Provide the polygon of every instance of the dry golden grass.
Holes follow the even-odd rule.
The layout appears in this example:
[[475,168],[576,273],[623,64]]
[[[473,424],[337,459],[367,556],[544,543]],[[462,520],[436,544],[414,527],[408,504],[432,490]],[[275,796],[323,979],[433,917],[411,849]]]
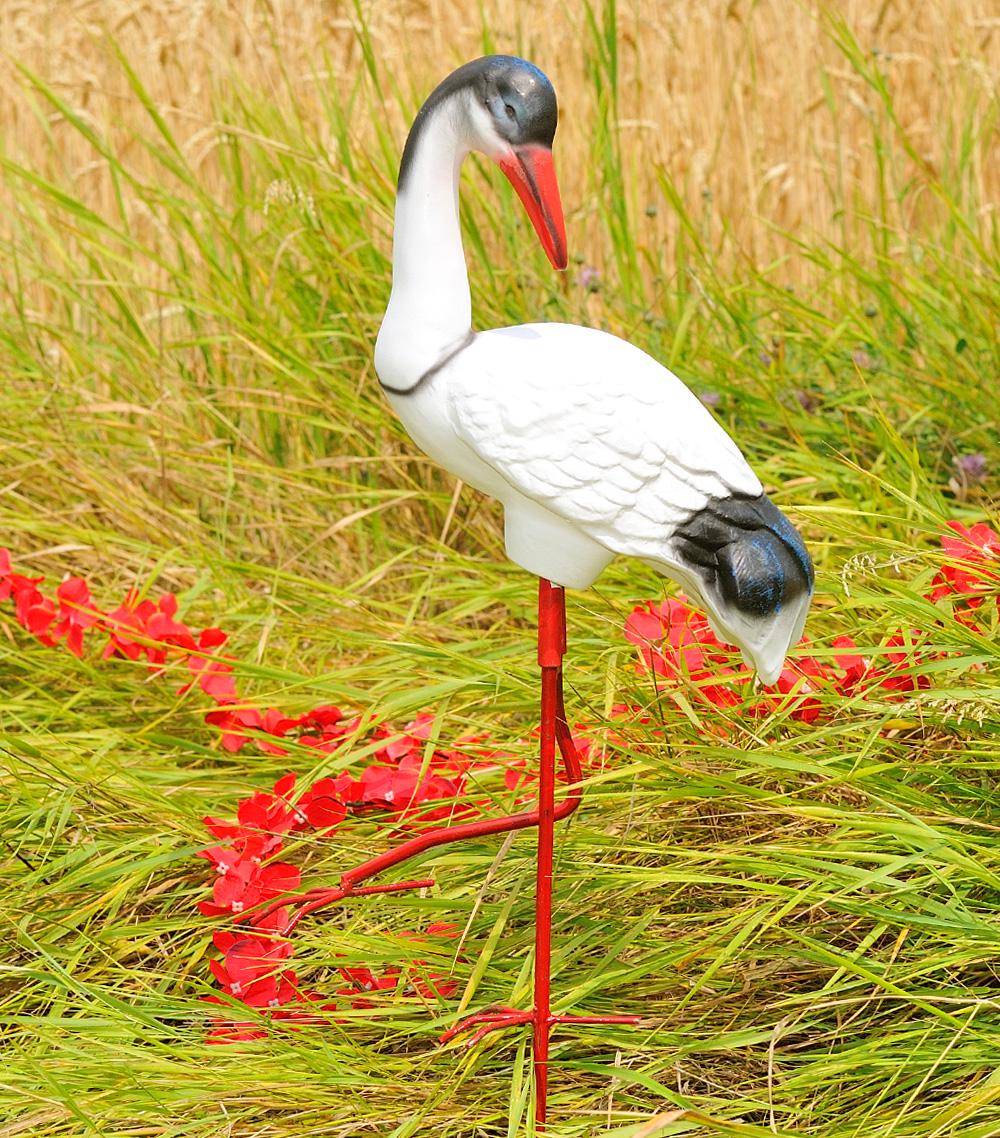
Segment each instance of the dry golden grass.
[[[661,169],[680,187],[687,210],[724,258],[746,257],[759,266],[789,250],[776,228],[864,253],[867,217],[879,216],[897,236],[933,221],[935,195],[900,191],[955,172],[954,198],[986,216],[995,210],[1000,173],[996,152],[996,82],[1000,67],[1000,19],[991,0],[854,0],[826,6],[782,0],[702,0],[698,3],[622,2],[617,11],[618,106],[612,105],[609,85],[592,77],[597,53],[585,5],[457,0],[371,0],[359,6],[375,48],[380,87],[397,88],[407,109],[386,109],[401,145],[408,112],[448,69],[486,50],[517,52],[535,60],[552,76],[564,107],[557,153],[575,248],[599,265],[603,258],[595,227],[598,184],[587,164],[594,130],[603,115],[617,119],[636,223],[635,241],[668,268],[678,221],[657,186]],[[59,160],[72,174],[81,197],[97,210],[114,211],[114,189],[107,168],[72,126],[32,110],[17,79],[18,64],[43,77],[90,122],[105,129],[137,173],[144,172],[134,135],[146,116],[121,70],[111,38],[132,63],[187,157],[211,187],[217,175],[214,108],[232,83],[294,103],[337,170],[337,157],[318,91],[331,83],[346,93],[365,71],[355,5],[307,0],[221,4],[197,0],[9,0],[0,7],[0,111],[9,153],[28,165],[48,153],[48,132],[60,142]],[[842,18],[873,66],[881,70],[896,110],[901,147],[881,173],[873,151],[873,126],[885,127],[886,112],[838,50],[830,27]],[[372,136],[368,114],[358,113],[351,127],[361,141]],[[788,267],[790,280],[805,272],[801,264]]]

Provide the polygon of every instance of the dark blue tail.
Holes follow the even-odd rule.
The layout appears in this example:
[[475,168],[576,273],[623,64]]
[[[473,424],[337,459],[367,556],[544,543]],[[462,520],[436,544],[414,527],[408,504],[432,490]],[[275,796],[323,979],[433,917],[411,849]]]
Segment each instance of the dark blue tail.
[[779,612],[787,601],[812,593],[814,573],[810,557],[797,531],[765,494],[754,498],[736,496],[714,500],[680,525],[674,535],[675,548],[706,585],[714,585],[723,601],[748,617],[764,617]]

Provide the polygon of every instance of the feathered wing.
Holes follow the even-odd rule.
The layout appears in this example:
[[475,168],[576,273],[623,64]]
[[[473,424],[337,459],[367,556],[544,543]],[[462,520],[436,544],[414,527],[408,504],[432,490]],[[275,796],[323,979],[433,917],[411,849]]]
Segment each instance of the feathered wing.
[[619,554],[659,559],[674,528],[714,498],[761,494],[761,485],[734,443],[695,396],[680,380],[635,346],[598,330],[559,324],[537,324],[482,333],[462,355],[449,381],[449,402],[455,431],[520,493],[543,504]]
[[[719,633],[745,650],[768,683],[776,677],[789,644],[799,637],[811,590],[811,566],[796,532],[763,494],[761,484],[732,440],[684,384],[639,348],[604,332],[570,325],[539,324],[482,333],[457,359],[447,375],[449,409],[456,434],[497,471],[516,494],[537,502],[611,551],[640,558],[677,579],[703,601]],[[750,575],[763,573],[779,583],[743,603]],[[770,510],[727,509],[726,503],[756,503],[760,499]]]

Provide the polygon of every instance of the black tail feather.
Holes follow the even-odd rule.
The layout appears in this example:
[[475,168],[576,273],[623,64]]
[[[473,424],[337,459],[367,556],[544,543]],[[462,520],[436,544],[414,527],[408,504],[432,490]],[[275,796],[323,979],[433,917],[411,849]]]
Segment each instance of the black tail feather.
[[674,541],[677,551],[706,585],[714,586],[723,601],[747,616],[762,618],[777,612],[790,600],[811,593],[814,581],[813,567],[807,551],[797,531],[765,494],[755,498],[737,497],[714,499],[675,530]]

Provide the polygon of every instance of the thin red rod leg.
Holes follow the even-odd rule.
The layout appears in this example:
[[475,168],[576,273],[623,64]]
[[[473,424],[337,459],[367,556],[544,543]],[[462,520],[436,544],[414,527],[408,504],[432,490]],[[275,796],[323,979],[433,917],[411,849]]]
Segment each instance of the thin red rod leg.
[[538,661],[541,669],[541,705],[538,845],[536,879],[533,1044],[536,1131],[541,1132],[546,1124],[549,1039],[551,1027],[551,966],[555,785],[555,758],[557,723],[561,709],[561,671],[566,639],[564,590],[543,579],[539,580],[539,598]]
[[[257,922],[280,907],[300,905],[312,912],[350,896],[368,892],[392,892],[433,885],[433,880],[418,880],[395,883],[390,887],[366,890],[359,889],[362,882],[392,867],[435,847],[472,838],[529,828],[539,824],[540,812],[537,808],[531,811],[433,829],[408,840],[343,874],[339,887],[314,889],[300,894],[280,897],[252,911],[252,919]],[[567,778],[570,783],[565,797],[554,809],[553,820],[561,820],[571,814],[580,806],[582,791],[578,784],[582,774],[578,755],[564,721],[558,739]],[[556,703],[561,707],[561,696]]]
[[[361,882],[430,849],[466,839],[538,826],[534,992],[534,1008],[529,1012],[504,1007],[474,1014],[441,1034],[444,1042],[471,1028],[477,1028],[468,1044],[473,1045],[495,1030],[532,1023],[536,1134],[543,1133],[546,1125],[549,1040],[552,1026],[558,1024],[637,1024],[640,1017],[616,1015],[602,1016],[553,1015],[551,1011],[551,968],[554,823],[574,813],[582,799],[582,767],[566,716],[563,697],[562,660],[566,650],[565,590],[540,578],[538,656],[542,677],[540,767],[538,808],[523,813],[429,830],[343,874],[339,888],[314,889],[302,894],[276,899],[252,912],[254,921],[285,905],[298,906],[292,926],[308,914],[346,897],[402,891],[434,884],[428,879],[367,886]],[[555,804],[555,753],[558,746],[568,787],[564,799]]]

